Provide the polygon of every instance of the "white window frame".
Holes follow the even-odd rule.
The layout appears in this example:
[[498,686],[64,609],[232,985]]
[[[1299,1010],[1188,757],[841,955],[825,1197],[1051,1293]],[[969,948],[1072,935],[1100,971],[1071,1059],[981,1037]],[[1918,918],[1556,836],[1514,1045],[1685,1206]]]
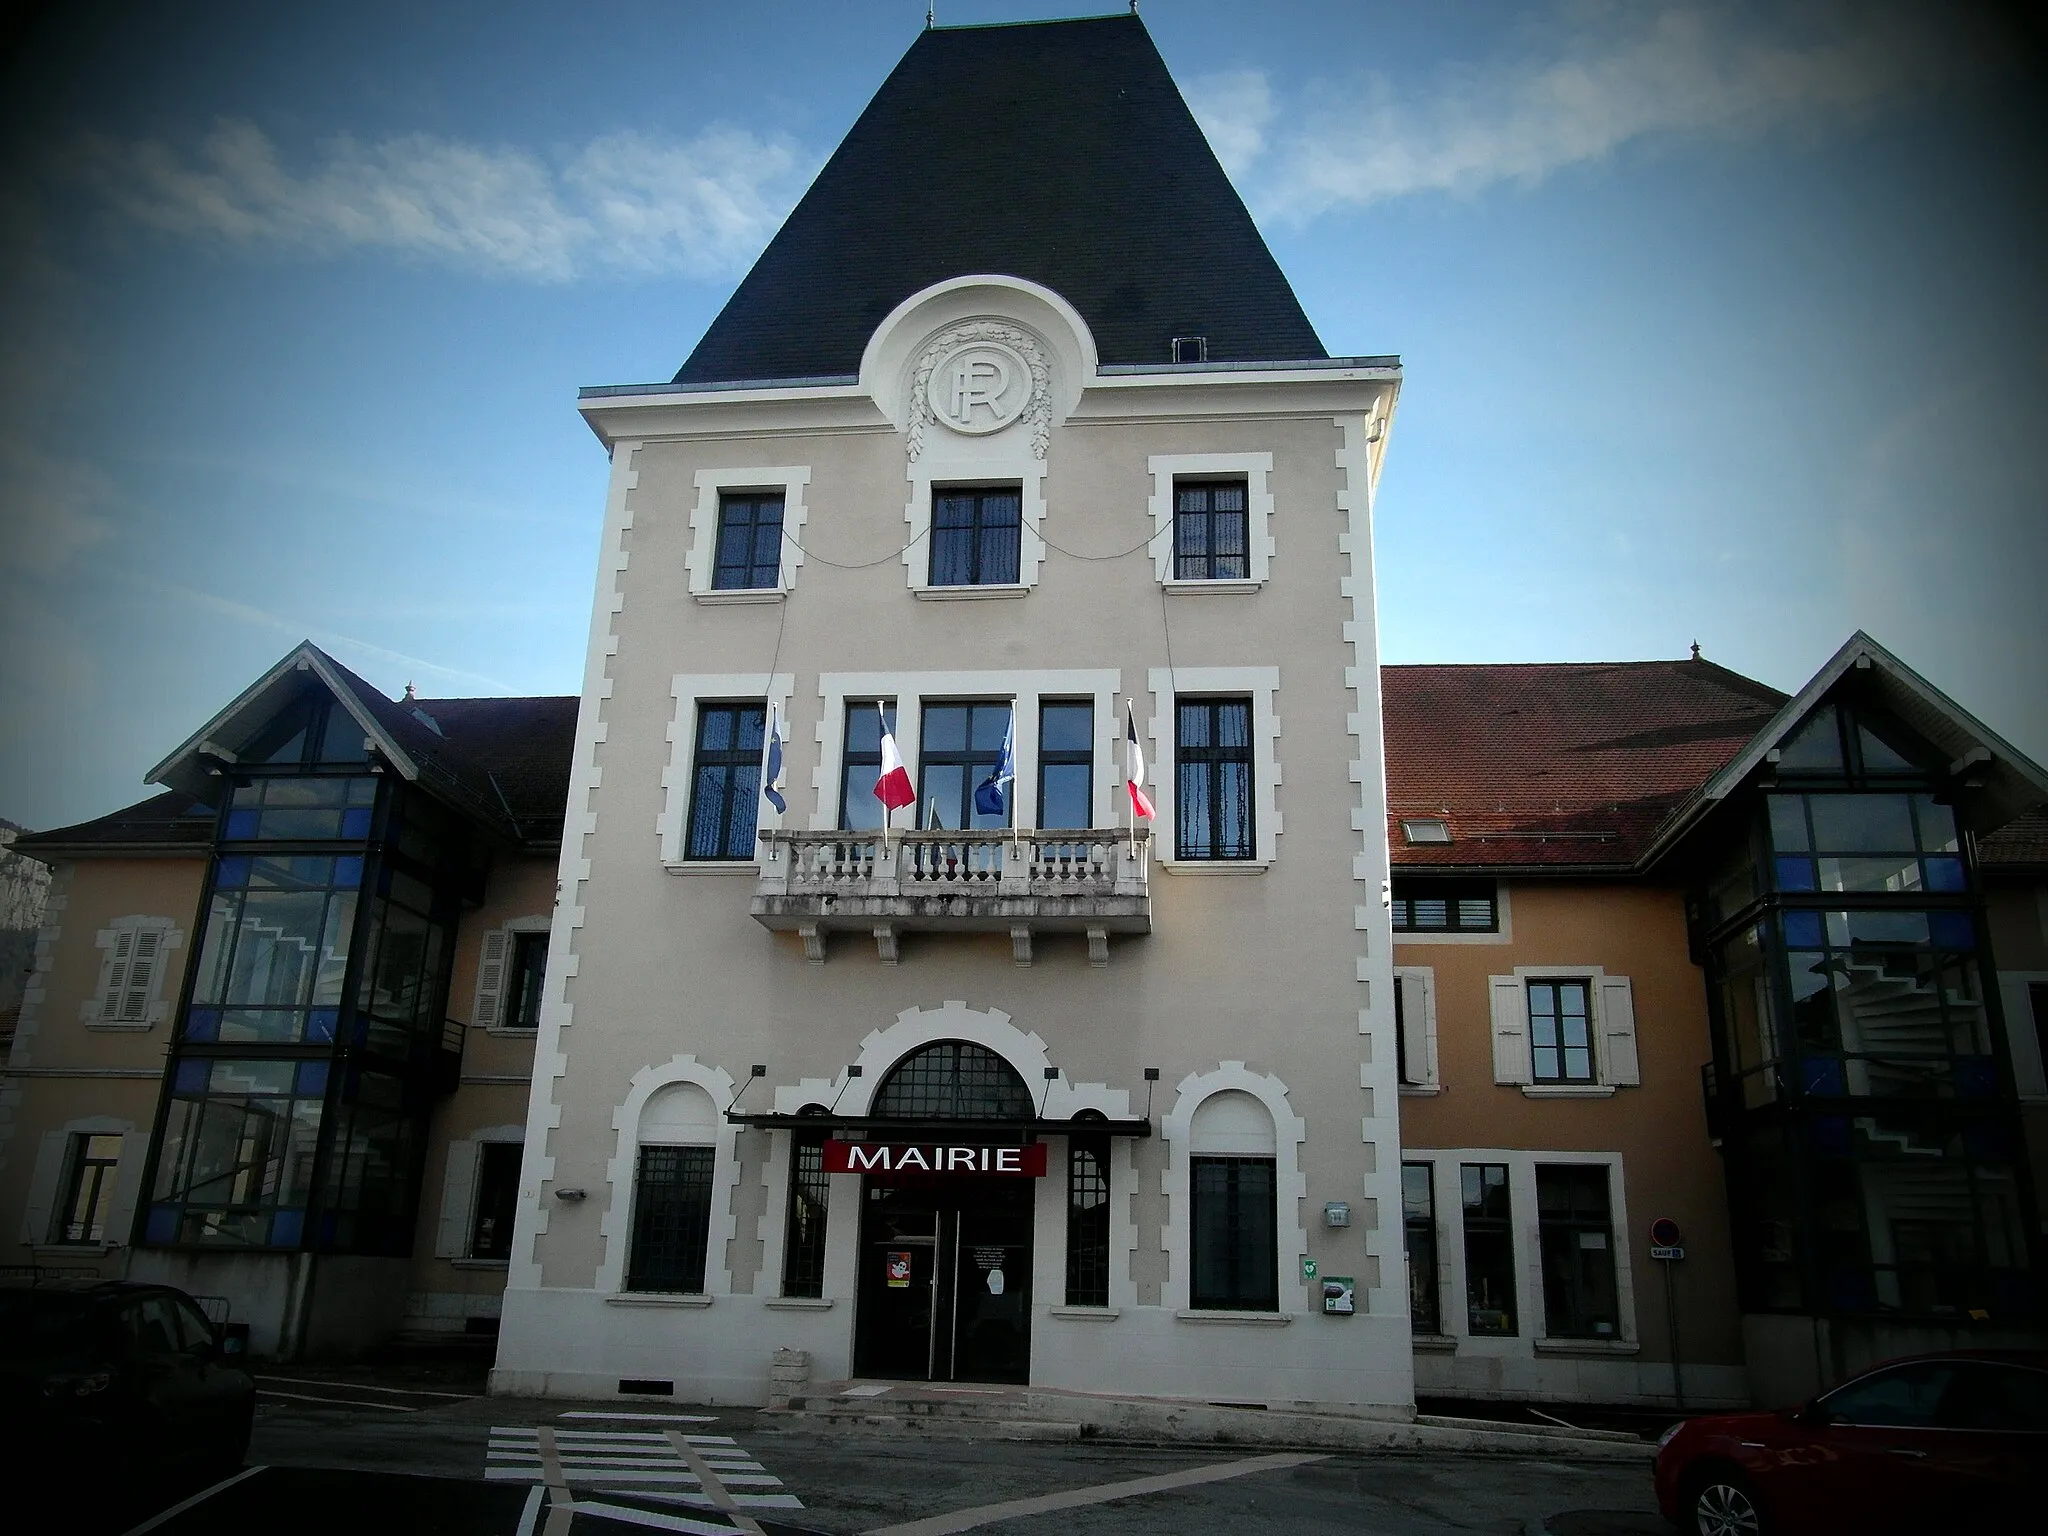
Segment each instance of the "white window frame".
[[[1302,1145],[1306,1138],[1305,1121],[1293,1113],[1286,1084],[1278,1077],[1249,1070],[1243,1061],[1225,1060],[1210,1072],[1189,1074],[1178,1084],[1174,1106],[1160,1121],[1168,1157],[1160,1180],[1165,1205],[1159,1241],[1167,1256],[1168,1272],[1161,1286],[1162,1303],[1183,1323],[1238,1321],[1254,1324],[1283,1324],[1313,1311],[1309,1282],[1300,1277],[1301,1261],[1308,1253],[1308,1234],[1303,1222],[1308,1182],[1300,1169]],[[1202,1101],[1229,1090],[1243,1092],[1260,1101],[1273,1121],[1276,1211],[1277,1310],[1271,1313],[1193,1309],[1190,1301],[1192,1214],[1191,1159],[1198,1154],[1192,1145],[1193,1121]],[[1369,1255],[1360,1281],[1368,1293],[1377,1287],[1377,1260]]]
[[[673,711],[667,734],[670,746],[669,762],[662,772],[663,806],[655,825],[660,863],[671,875],[758,871],[759,857],[736,860],[687,860],[683,852],[694,773],[694,758],[700,704],[762,699],[769,707],[771,725],[779,711],[785,733],[789,731],[789,702],[794,689],[794,673],[675,674],[670,682]],[[762,795],[757,811],[757,830],[780,830],[785,820]],[[785,743],[785,775],[788,770],[788,747]]]
[[1999,976],[2001,1009],[2013,1070],[2017,1097],[2026,1102],[2048,1102],[2048,1062],[2043,1061],[2033,1011],[2030,986],[2048,984],[2048,971],[2000,971]]
[[[1512,975],[1488,977],[1495,1084],[1517,1086],[1527,1098],[1585,1099],[1611,1097],[1619,1087],[1640,1087],[1641,1078],[1632,983],[1630,977],[1610,974],[1598,965],[1515,966]],[[1593,1049],[1594,1079],[1588,1083],[1536,1083],[1533,1078],[1532,1032],[1528,1007],[1528,982],[1552,980],[1583,980],[1588,984],[1589,1024]]]
[[648,1145],[709,1145],[714,1151],[710,1217],[703,1292],[691,1293],[630,1292],[625,1290],[644,1108],[660,1089],[679,1083],[693,1084],[710,1096],[715,1116],[719,1106],[732,1103],[737,1089],[726,1070],[704,1066],[693,1055],[678,1055],[659,1067],[646,1067],[635,1073],[624,1101],[612,1116],[616,1148],[606,1171],[606,1201],[599,1227],[603,1245],[595,1289],[609,1301],[630,1305],[706,1306],[716,1297],[732,1295],[733,1277],[729,1262],[730,1244],[738,1232],[734,1207],[740,1172],[736,1128],[720,1115],[708,1141],[680,1143],[649,1139]]
[[[184,936],[170,917],[139,914],[120,917],[96,933],[94,943],[104,954],[93,994],[80,1005],[80,1018],[87,1028],[104,1031],[145,1032],[168,1018],[173,1002],[166,996],[165,977],[171,973],[170,952],[183,946]],[[140,1017],[107,1017],[106,1003],[119,978],[122,992],[138,990],[126,985],[134,962],[133,951],[152,933],[157,940],[153,969],[142,992]]]
[[[1153,745],[1148,757],[1151,797],[1157,810],[1155,864],[1172,873],[1231,875],[1264,873],[1276,859],[1283,826],[1276,795],[1283,776],[1276,752],[1281,726],[1276,705],[1281,671],[1278,667],[1158,667],[1148,670],[1148,688],[1152,696],[1152,715],[1147,729]],[[1183,860],[1175,857],[1176,699],[1202,696],[1249,696],[1252,703],[1251,745],[1253,756],[1254,858]]]
[[[781,602],[794,587],[804,556],[800,541],[807,514],[805,494],[811,473],[809,466],[778,466],[774,467],[700,469],[695,473],[696,501],[690,517],[690,539],[685,561],[688,590],[697,602],[707,604]],[[784,503],[778,583],[772,588],[713,589],[722,499],[726,493],[781,493]]]
[[[914,597],[928,601],[1024,598],[1037,584],[1046,549],[1040,529],[1046,513],[1044,490],[1045,461],[1031,455],[1028,447],[1017,453],[984,459],[921,457],[909,465],[910,494],[905,511],[907,534],[904,556],[907,584]],[[932,520],[935,494],[950,487],[996,487],[1016,483],[1019,489],[1020,507],[1018,582],[963,585],[935,585],[930,581]]]
[[[1170,593],[1178,595],[1208,595],[1257,592],[1267,581],[1276,547],[1272,533],[1274,499],[1268,487],[1274,456],[1269,452],[1151,455],[1146,462],[1153,486],[1148,502],[1155,534],[1147,546],[1155,565],[1155,579]],[[1248,577],[1184,580],[1174,576],[1175,489],[1177,480],[1241,479],[1246,482]]]
[[1437,1096],[1442,1090],[1439,1072],[1435,968],[1427,966],[1395,965],[1394,972],[1395,985],[1401,992],[1402,1053],[1406,1058],[1412,1080],[1398,1083],[1401,1096]]
[[1027,830],[1037,827],[1039,705],[1043,700],[1089,698],[1094,706],[1091,820],[1098,829],[1118,825],[1116,796],[1122,789],[1121,716],[1117,700],[1122,675],[1115,669],[1064,669],[1060,670],[985,670],[950,672],[823,673],[819,680],[821,710],[816,729],[819,752],[813,775],[814,800],[809,830],[837,830],[847,702],[873,699],[894,703],[897,717],[894,737],[905,764],[919,764],[923,703],[981,699],[1010,702],[1015,723],[1012,825]]
[[[1635,1355],[1640,1348],[1629,1234],[1624,1155],[1607,1151],[1533,1151],[1492,1148],[1428,1149],[1403,1148],[1402,1161],[1433,1163],[1438,1261],[1440,1336],[1455,1339],[1457,1354],[1533,1360],[1538,1355]],[[1539,1213],[1535,1170],[1539,1165],[1606,1166],[1616,1287],[1617,1335],[1612,1339],[1549,1338],[1543,1284]],[[1514,1335],[1474,1335],[1469,1332],[1461,1175],[1462,1164],[1506,1164],[1508,1171],[1518,1330]]]
[[509,920],[483,933],[480,942],[471,1021],[473,1027],[482,1027],[492,1035],[529,1040],[535,1038],[538,1026],[530,1028],[507,1025],[503,1022],[514,937],[522,934],[551,933],[552,917],[543,913]]
[[467,1266],[490,1268],[507,1268],[510,1260],[476,1259],[470,1252],[480,1185],[482,1149],[486,1144],[519,1145],[524,1142],[525,1127],[516,1123],[478,1129],[465,1138],[453,1140],[448,1145],[441,1203],[437,1224],[435,1256]]
[[[20,1232],[20,1243],[36,1252],[77,1255],[125,1247],[132,1227],[150,1133],[147,1128],[138,1131],[134,1122],[106,1116],[75,1118],[42,1133],[31,1172]],[[117,1135],[122,1138],[103,1241],[96,1243],[52,1243],[59,1203],[67,1192],[64,1187],[74,1136]]]

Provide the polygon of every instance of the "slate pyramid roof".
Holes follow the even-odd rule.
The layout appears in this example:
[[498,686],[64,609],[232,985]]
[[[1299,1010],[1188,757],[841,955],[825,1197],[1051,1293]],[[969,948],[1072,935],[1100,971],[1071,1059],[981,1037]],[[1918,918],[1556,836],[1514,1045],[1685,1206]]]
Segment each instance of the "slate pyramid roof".
[[1328,356],[1289,285],[1202,134],[1139,17],[1123,15],[1083,20],[927,29],[904,55],[678,373],[678,384],[853,376],[872,331],[902,300],[938,281],[976,273],[1005,274],[1041,283],[1073,303],[1093,329],[1103,364],[1167,363],[1175,335],[1206,335],[1211,361],[1295,361]]

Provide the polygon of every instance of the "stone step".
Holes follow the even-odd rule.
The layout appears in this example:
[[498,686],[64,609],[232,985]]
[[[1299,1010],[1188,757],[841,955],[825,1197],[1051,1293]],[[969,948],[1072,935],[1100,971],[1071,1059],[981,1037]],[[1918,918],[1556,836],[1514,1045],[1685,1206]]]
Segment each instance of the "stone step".
[[771,1411],[812,1422],[846,1428],[942,1438],[1024,1441],[1077,1441],[1084,1436],[1080,1423],[1005,1417],[994,1415],[972,1417],[928,1412],[904,1412],[899,1410],[930,1405],[891,1404],[886,1412],[871,1404],[829,1404]]

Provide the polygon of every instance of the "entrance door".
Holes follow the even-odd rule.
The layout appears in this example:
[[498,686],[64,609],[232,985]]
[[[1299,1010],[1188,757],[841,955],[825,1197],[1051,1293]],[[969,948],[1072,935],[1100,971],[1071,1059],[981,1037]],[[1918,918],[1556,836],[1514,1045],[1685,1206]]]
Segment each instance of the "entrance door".
[[1029,1374],[1030,1270],[1034,1181],[1019,1179],[934,1179],[883,1184],[870,1177],[864,1190],[855,1364],[857,1374],[912,1380],[1026,1382]]

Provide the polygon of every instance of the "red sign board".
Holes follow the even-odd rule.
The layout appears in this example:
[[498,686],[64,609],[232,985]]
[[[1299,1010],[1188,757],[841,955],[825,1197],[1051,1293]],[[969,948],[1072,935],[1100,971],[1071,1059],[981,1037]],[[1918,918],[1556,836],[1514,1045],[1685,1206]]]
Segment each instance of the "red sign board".
[[829,1173],[847,1173],[1045,1177],[1047,1144],[995,1146],[964,1144],[910,1144],[830,1139],[823,1145],[823,1169]]

